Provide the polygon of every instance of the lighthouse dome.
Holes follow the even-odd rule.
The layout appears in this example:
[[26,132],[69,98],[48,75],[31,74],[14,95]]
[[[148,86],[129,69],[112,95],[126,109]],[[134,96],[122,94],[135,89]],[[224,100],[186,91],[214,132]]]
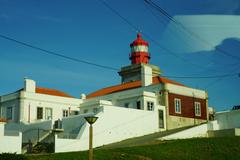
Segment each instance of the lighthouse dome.
[[137,39],[133,41],[130,45],[130,47],[136,46],[140,45],[149,46],[148,42],[144,41],[142,38],[141,33],[138,33],[137,35]]
[[150,56],[148,50],[148,46],[149,46],[148,42],[144,41],[142,38],[140,33],[137,34],[137,39],[133,41],[130,45],[131,49],[131,53],[129,57],[129,60],[130,58],[132,64],[145,63],[149,63]]

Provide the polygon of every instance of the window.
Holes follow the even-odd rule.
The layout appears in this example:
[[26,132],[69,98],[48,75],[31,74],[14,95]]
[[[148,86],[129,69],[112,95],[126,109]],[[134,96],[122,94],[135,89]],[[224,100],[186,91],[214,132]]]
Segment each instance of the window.
[[45,111],[45,119],[47,120],[51,120],[52,118],[52,108],[46,108]]
[[0,107],[0,118],[2,118],[2,107]]
[[63,117],[68,117],[68,110],[63,110]]
[[125,108],[129,108],[129,103],[125,103],[124,106]]
[[181,113],[181,100],[176,98],[174,100],[175,109],[175,113]]
[[43,119],[43,108],[41,107],[37,107],[37,117],[38,121],[39,119]]
[[151,111],[154,110],[154,103],[152,102],[147,102],[147,109]]
[[139,101],[136,102],[137,108],[137,109],[141,109],[141,102]]
[[78,115],[79,113],[79,111],[71,111],[71,115]]
[[7,118],[6,116],[7,120],[12,120],[13,118],[13,107],[7,107]]
[[200,102],[196,102],[194,103],[195,107],[195,116],[201,116],[201,103]]
[[99,110],[98,108],[93,108],[93,113],[97,113]]
[[159,116],[159,128],[164,128],[164,111],[162,110],[158,110]]

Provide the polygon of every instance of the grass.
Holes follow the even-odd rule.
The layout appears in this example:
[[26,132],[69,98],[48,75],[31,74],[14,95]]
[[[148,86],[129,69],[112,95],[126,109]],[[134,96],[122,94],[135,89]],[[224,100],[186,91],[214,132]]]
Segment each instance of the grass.
[[[156,142],[156,143],[143,146],[131,147],[112,149],[100,149],[94,150],[94,160],[155,160],[175,160],[173,159],[181,160],[185,159],[202,160],[202,159],[207,160],[231,159],[233,160],[240,159],[240,137],[226,137],[224,138],[202,138],[182,140],[163,141],[162,143]],[[84,151],[85,152],[75,152],[61,153],[42,155],[33,155],[27,156],[32,160],[88,160],[88,152]]]

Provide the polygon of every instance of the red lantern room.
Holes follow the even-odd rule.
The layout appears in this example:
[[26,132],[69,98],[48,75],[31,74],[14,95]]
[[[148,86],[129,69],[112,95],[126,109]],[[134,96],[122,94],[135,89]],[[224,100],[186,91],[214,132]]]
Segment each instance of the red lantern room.
[[129,60],[130,58],[132,64],[134,64],[145,63],[145,64],[149,63],[150,56],[148,52],[148,46],[149,46],[148,42],[144,41],[142,38],[140,33],[137,34],[137,39],[130,44],[131,49],[131,53],[129,57]]

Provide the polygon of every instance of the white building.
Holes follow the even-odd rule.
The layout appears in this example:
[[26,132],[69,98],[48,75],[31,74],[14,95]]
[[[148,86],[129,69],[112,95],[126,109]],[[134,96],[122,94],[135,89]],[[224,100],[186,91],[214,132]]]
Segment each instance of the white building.
[[4,126],[6,122],[6,120],[0,119],[0,153],[7,152],[20,154],[22,149],[22,136],[21,132],[18,132],[13,135],[14,134],[9,135],[5,134],[4,130],[5,132]]
[[149,64],[150,56],[148,52],[148,43],[142,39],[139,33],[137,39],[130,45],[131,49],[130,59],[132,65],[125,66],[118,72],[122,79],[120,84],[113,86],[104,88],[82,97],[81,99],[72,97],[63,92],[56,90],[37,87],[35,81],[29,79],[25,79],[24,88],[10,94],[1,96],[0,99],[0,118],[7,119],[9,123],[5,126],[6,130],[13,130],[17,128],[22,134],[23,144],[29,139],[33,140],[40,137],[36,137],[36,131],[31,131],[35,128],[49,131],[46,133],[42,133],[40,139],[42,140],[49,136],[53,127],[54,121],[60,120],[62,124],[63,132],[55,137],[55,151],[58,152],[83,150],[87,149],[88,143],[88,125],[84,119],[85,115],[95,115],[99,117],[98,121],[94,124],[95,138],[95,147],[115,142],[134,137],[152,133],[186,126],[190,126],[202,123],[208,121],[208,96],[206,92],[202,90],[191,88],[180,83],[168,79],[161,76],[160,67]]
[[[175,128],[200,124],[206,122],[208,119],[208,96],[205,91],[188,87],[180,83],[168,79],[161,76],[161,72],[159,67],[149,64],[148,64],[150,57],[148,51],[148,43],[143,40],[139,33],[137,38],[131,45],[131,50],[130,59],[132,64],[126,67],[122,67],[119,73],[122,79],[120,84],[104,88],[89,94],[85,97],[80,105],[80,114],[94,114],[100,118],[97,121],[94,125],[94,147],[96,147],[134,137]],[[56,145],[56,152],[86,150],[88,145],[88,135],[87,124],[81,123],[81,129],[76,134],[75,139],[67,139],[66,131],[62,136],[61,134],[55,139]],[[69,125],[71,120],[63,119],[63,128]],[[81,121],[80,117],[76,117],[76,121]]]
[[172,129],[186,126],[199,124],[208,121],[208,96],[206,92],[207,91],[191,88],[175,81],[162,77],[160,68],[157,66],[149,64],[150,56],[148,52],[149,44],[141,38],[141,34],[138,34],[137,39],[130,44],[131,50],[129,57],[132,64],[121,68],[120,72],[118,72],[122,80],[121,84],[101,89],[88,95],[86,100],[83,100],[83,104],[81,104],[81,112],[85,113],[89,108],[88,102],[102,100],[110,101],[113,105],[122,107],[153,111],[156,110],[159,112],[159,127],[166,129]]
[[74,115],[78,114],[79,110],[79,106],[82,100],[73,97],[63,92],[56,90],[45,88],[37,87],[35,81],[28,79],[24,79],[24,88],[21,89],[13,93],[8,94],[0,97],[0,117],[8,120],[8,122],[14,122],[33,123],[46,120],[56,120],[61,119],[70,115]]

